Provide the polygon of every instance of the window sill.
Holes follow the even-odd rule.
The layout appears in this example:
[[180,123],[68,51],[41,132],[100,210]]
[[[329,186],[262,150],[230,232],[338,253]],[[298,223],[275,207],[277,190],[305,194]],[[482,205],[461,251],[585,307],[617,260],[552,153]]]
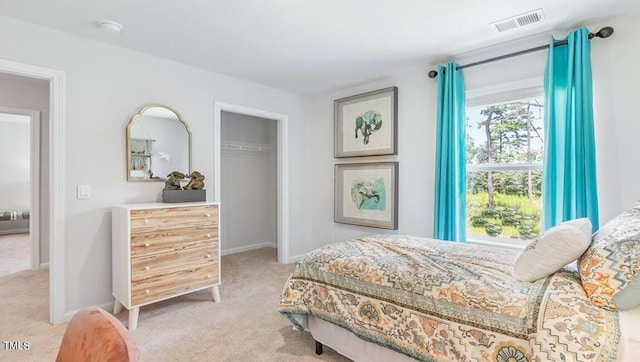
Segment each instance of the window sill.
[[475,235],[467,240],[467,243],[472,244],[486,246],[504,248],[508,248],[512,249],[521,250],[525,248],[529,243],[528,241],[524,240],[519,240],[509,239],[509,241],[504,241],[496,238],[496,239],[483,238]]

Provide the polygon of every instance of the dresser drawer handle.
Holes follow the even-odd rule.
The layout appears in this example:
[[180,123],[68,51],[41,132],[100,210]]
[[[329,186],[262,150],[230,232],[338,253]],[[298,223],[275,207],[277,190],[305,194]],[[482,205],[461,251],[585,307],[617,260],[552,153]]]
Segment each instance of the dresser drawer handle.
[[146,224],[150,223],[149,222],[149,219],[145,219],[144,222]]
[[211,234],[206,234],[207,239],[208,238],[211,238]]
[[146,247],[149,247],[150,245],[150,243],[146,242],[148,243],[144,243],[145,248]]
[[207,278],[210,279],[212,278],[212,275],[211,274],[207,274]]
[[150,266],[145,266],[145,270],[149,271],[151,269]]
[[210,258],[211,260],[212,256],[211,254],[207,254],[206,256],[209,260]]
[[208,213],[207,212],[206,217],[211,217],[211,215],[212,214]]
[[152,292],[148,289],[146,289],[145,292],[145,294],[149,294]]

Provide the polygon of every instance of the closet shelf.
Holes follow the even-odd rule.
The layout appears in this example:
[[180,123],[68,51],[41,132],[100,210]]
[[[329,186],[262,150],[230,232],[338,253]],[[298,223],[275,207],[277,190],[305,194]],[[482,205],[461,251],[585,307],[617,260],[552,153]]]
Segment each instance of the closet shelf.
[[221,144],[221,149],[238,150],[247,151],[268,152],[272,150],[272,147],[261,145],[250,145],[236,144],[225,143]]

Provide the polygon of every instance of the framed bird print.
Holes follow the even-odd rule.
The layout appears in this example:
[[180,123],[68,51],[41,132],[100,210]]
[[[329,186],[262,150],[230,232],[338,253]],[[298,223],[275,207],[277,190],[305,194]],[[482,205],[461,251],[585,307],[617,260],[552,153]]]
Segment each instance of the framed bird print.
[[397,155],[397,86],[334,100],[334,158],[350,157],[384,155]]
[[375,162],[373,163],[360,163],[336,164],[334,178],[334,222],[396,230],[398,215],[398,162]]

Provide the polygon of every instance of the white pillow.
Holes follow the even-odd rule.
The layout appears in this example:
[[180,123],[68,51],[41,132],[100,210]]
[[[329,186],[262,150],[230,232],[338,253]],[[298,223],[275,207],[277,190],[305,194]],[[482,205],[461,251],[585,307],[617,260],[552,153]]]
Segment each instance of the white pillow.
[[592,232],[592,225],[588,218],[580,218],[582,219],[571,220],[555,226],[549,229],[532,241],[519,256],[514,264],[513,275],[516,279],[528,282],[532,282],[536,280],[550,275],[579,258],[589,246],[591,242]]

